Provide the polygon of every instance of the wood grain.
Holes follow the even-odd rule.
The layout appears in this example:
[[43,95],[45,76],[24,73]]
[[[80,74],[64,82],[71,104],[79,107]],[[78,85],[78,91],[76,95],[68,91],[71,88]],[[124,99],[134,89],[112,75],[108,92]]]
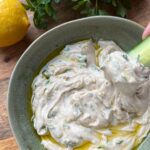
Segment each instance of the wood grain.
[[11,137],[0,141],[0,150],[17,150],[18,148],[18,147],[14,138],[15,137]]
[[[0,51],[0,150],[17,150],[19,149],[13,136],[8,122],[7,107],[7,90],[10,77],[12,71],[17,61],[20,57],[23,52],[24,52],[31,42],[35,40],[38,36],[45,32],[44,30],[39,30],[35,28],[32,22],[32,13],[29,12],[28,14],[31,21],[31,25],[27,34],[24,38],[23,40],[16,44],[16,45],[5,48],[1,48]],[[127,19],[128,18],[144,26],[146,26],[150,20],[150,0],[133,0],[133,8],[129,11],[128,15]],[[78,18],[80,15],[76,12],[73,11],[69,9],[71,5],[68,0],[63,0],[67,3],[61,5],[58,13],[59,19],[57,22],[51,21],[49,27],[50,28],[51,28],[63,22],[74,19]]]
[[128,19],[130,19],[144,26],[145,26],[149,23],[147,22],[150,22],[150,0],[141,0],[143,1],[139,0],[132,0],[133,6],[131,10],[132,11],[129,11],[128,15]]

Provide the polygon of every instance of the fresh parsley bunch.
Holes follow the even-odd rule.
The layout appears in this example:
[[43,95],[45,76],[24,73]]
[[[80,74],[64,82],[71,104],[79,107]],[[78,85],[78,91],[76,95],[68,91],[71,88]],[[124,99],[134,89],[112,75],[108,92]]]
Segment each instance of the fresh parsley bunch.
[[87,15],[87,16],[100,15],[109,15],[109,14],[101,5],[105,4],[111,6],[115,11],[116,15],[121,17],[125,17],[127,13],[127,10],[131,8],[131,0],[71,0],[74,2],[75,6],[73,7],[75,10],[80,9],[81,13]]
[[[128,11],[131,7],[131,0],[70,0],[70,1],[73,5],[73,9],[76,10],[80,11],[84,16],[104,15],[109,15],[109,13],[102,7],[104,4],[109,6],[113,8],[117,16],[124,17],[127,15],[127,9]],[[27,4],[23,4],[26,9],[34,12],[34,15],[33,20],[36,27],[41,29],[45,29],[48,27],[48,23],[49,19],[56,19],[56,13],[57,13],[54,7],[54,5],[59,5],[60,2],[63,3],[63,0],[26,0]]]
[[61,0],[26,0],[26,4],[23,4],[26,9],[34,12],[33,21],[36,27],[40,29],[46,29],[48,26],[48,22],[50,18],[55,19],[56,19],[56,13],[55,9],[53,5],[54,3],[59,4]]

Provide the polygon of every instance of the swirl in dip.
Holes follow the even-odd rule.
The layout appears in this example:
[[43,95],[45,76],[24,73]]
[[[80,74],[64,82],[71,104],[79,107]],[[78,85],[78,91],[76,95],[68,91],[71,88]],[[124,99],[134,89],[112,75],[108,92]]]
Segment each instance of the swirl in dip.
[[96,43],[91,40],[87,40],[65,46],[59,55],[45,65],[34,80],[32,86],[33,93],[32,94],[32,106],[34,127],[40,137],[41,135],[42,143],[46,149],[51,150],[126,150],[130,150],[138,145],[144,137],[146,137],[150,129],[150,69],[145,67],[139,63],[138,59],[133,59],[120,49],[121,48],[112,41],[104,41],[100,40]]

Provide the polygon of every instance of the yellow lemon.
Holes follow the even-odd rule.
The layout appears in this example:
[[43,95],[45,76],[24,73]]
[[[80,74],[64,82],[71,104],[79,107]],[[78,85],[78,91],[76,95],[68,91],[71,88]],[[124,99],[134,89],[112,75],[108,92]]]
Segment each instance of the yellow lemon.
[[19,1],[20,0],[0,0],[0,47],[10,46],[11,45],[16,43],[22,39],[25,35],[28,29],[29,25],[29,21],[27,16],[26,11],[22,5]]

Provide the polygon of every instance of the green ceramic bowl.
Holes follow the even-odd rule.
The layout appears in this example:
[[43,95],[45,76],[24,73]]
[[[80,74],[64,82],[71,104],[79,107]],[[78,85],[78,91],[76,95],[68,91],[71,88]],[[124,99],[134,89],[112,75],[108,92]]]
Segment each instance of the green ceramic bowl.
[[[36,72],[40,68],[42,63],[52,51],[61,47],[69,43],[81,40],[90,38],[97,39],[113,40],[122,47],[125,51],[129,50],[135,46],[141,39],[141,35],[143,31],[143,27],[131,21],[124,19],[108,16],[110,17],[91,17],[77,20],[65,23],[54,28],[50,30],[41,36],[32,43],[27,49],[19,60],[12,74],[9,87],[8,98],[8,108],[9,118],[12,130],[20,147],[21,150],[40,150],[44,148],[40,143],[40,139],[37,135],[32,125],[31,118],[30,98],[31,88],[31,84]],[[147,137],[141,145],[139,149],[144,150],[149,150],[150,141],[150,137]]]

